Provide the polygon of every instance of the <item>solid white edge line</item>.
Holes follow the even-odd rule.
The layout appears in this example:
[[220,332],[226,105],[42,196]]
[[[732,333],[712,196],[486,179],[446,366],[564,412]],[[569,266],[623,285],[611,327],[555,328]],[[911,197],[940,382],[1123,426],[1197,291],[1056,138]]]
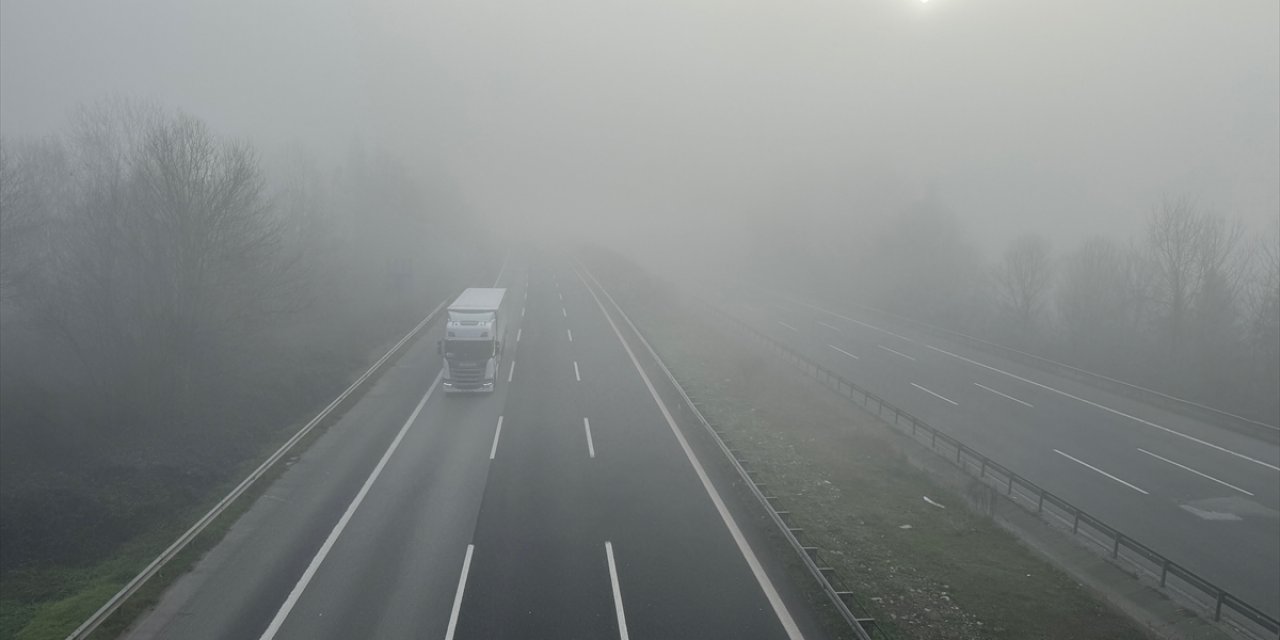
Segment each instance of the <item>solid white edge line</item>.
[[780,325],[794,332],[799,332],[797,328],[789,324],[782,321],[775,321]]
[[612,546],[610,541],[605,541],[605,547],[607,560],[609,571],[618,627],[621,640],[629,640],[629,636],[626,624],[618,577]]
[[[745,538],[733,517],[682,433],[629,345],[624,339],[620,330],[593,289],[589,285],[587,288],[619,340],[681,447],[708,495],[748,565],[790,640],[803,640],[803,636],[774,585]],[[634,329],[634,325],[596,278],[588,272],[590,277]]]
[[907,359],[914,362],[916,358],[883,345],[876,345],[881,349],[891,353]]
[[595,453],[589,420],[588,418],[584,417],[583,420],[588,447],[589,455],[590,459],[595,457]]
[[1015,379],[1078,401],[1188,440],[1279,472],[1280,467],[1251,457],[1178,431],[1165,427],[1155,423],[1048,386],[950,352],[930,345],[924,344],[925,347]]
[[915,383],[911,383],[911,385],[922,391],[923,391],[935,397],[951,404],[954,406],[958,406],[958,403],[920,385]]
[[860,358],[853,354],[833,345],[828,344],[827,346],[832,349],[849,357],[856,360]]
[[452,640],[454,636],[463,598],[470,565],[474,549],[474,544],[468,544],[461,572],[458,586],[453,603],[450,617],[445,636],[445,640]]
[[1192,468],[1141,448],[1137,448],[1138,451],[1195,474],[1227,487],[1233,489],[1249,496],[1255,496],[1255,494]]
[[1121,479],[1094,466],[1057,449],[1052,449],[1057,453],[1106,477],[1112,480],[1128,487],[1145,495],[1149,495],[1149,492]]
[[573,361],[573,365],[575,376],[576,381],[580,382],[581,380],[580,376],[579,367],[577,361]]
[[1007,399],[1018,403],[1030,408],[1035,408],[1032,404],[1028,403],[996,390],[976,382],[973,383],[975,385],[994,394],[1001,396]]
[[500,415],[498,419],[494,437],[489,458],[491,460],[495,459],[497,449],[502,428],[504,416]]
[[510,365],[508,378],[507,382],[511,382],[513,378],[514,372],[514,366],[516,362],[514,358],[513,358]]
[[352,517],[359,506],[414,422],[441,380],[442,372],[437,376],[399,431],[377,464],[326,539],[260,638],[266,640],[273,639],[281,627]]
[[507,252],[504,256],[504,258],[497,276],[493,286],[496,288],[501,280],[502,276],[504,273],[510,256],[510,252]]

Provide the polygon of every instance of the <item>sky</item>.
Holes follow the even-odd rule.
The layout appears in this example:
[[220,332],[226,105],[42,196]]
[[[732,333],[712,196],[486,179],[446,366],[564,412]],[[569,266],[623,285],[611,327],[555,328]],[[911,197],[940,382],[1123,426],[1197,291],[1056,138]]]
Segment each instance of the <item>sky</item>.
[[1207,208],[1264,230],[1280,212],[1280,4],[1272,0],[1055,1],[1025,0],[590,0],[142,1],[0,0],[0,132],[7,137],[53,133],[75,105],[117,95],[153,101],[200,116],[218,131],[252,140],[265,150],[300,144],[335,159],[356,144],[389,148],[430,181],[449,180],[463,195],[471,212],[516,235],[562,235],[667,245],[687,251],[691,240],[743,243],[758,219],[801,225],[838,221],[849,232],[914,202],[932,201],[962,219],[977,245],[993,253],[1021,232],[1044,233],[1065,249],[1087,234],[1132,235],[1162,197],[1186,195]]

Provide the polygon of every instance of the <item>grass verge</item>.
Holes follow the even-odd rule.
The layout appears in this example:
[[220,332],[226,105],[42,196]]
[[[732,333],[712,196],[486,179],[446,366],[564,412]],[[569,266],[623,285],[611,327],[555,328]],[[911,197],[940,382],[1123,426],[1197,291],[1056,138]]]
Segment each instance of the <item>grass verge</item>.
[[886,637],[935,639],[1040,638],[1053,640],[1147,638],[1147,631],[1036,554],[987,517],[967,510],[965,500],[912,466],[899,447],[913,446],[873,417],[759,350],[753,343],[727,332],[674,291],[637,270],[611,263],[600,273],[709,420],[720,427],[722,437],[748,459],[804,532],[808,543],[823,549],[823,557],[854,590],[862,609],[873,616]]
[[[160,524],[135,537],[115,550],[107,560],[81,567],[52,566],[16,570],[5,576],[0,594],[0,640],[60,640],[66,637],[228,493],[305,424],[304,420],[279,431],[261,444],[258,454],[247,458],[222,483],[210,490],[202,502],[175,511]],[[201,557],[220,542],[229,529],[273,482],[359,398],[356,393],[344,406],[337,409],[296,444],[288,456],[271,468],[158,573],[130,598],[93,634],[92,639],[118,637],[143,613],[150,609],[173,582],[192,568]],[[409,349],[410,342],[398,356],[387,361],[384,371]],[[307,415],[313,415],[331,400],[326,399]],[[375,358],[389,348],[389,343],[376,352]],[[347,384],[363,373],[362,369],[351,376]]]

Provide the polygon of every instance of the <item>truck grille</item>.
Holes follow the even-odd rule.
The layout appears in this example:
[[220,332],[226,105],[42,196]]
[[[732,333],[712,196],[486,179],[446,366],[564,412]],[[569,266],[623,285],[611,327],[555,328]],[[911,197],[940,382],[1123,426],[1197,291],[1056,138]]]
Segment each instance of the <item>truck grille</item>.
[[481,386],[484,381],[485,371],[485,367],[467,367],[451,366],[450,370],[452,382],[456,388],[472,388]]

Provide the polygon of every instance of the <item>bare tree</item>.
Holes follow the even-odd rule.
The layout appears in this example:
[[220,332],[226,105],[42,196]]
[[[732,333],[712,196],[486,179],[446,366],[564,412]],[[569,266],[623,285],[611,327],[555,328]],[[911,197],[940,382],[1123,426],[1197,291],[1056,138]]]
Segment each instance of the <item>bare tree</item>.
[[1258,397],[1265,400],[1264,416],[1273,422],[1280,420],[1280,219],[1276,219],[1268,232],[1259,237],[1255,245],[1253,268],[1247,300],[1247,349],[1253,360],[1253,378],[1256,382]]
[[1053,277],[1053,266],[1050,256],[1050,244],[1040,235],[1028,234],[1016,238],[1007,249],[1002,262],[994,271],[993,277],[999,299],[1004,308],[1014,316],[1018,332],[1024,338],[1029,338],[1034,332],[1037,320],[1046,301]]
[[40,308],[48,326],[58,332],[91,378],[107,420],[127,424],[180,426],[235,383],[237,366],[255,357],[254,333],[272,318],[290,310],[292,275],[290,254],[282,242],[281,224],[265,195],[263,177],[253,152],[246,145],[216,139],[203,125],[189,116],[111,107],[84,112],[70,140],[78,172],[70,208],[62,212],[48,248],[50,257],[40,289]]
[[1152,261],[1156,269],[1156,296],[1164,311],[1168,351],[1173,354],[1185,352],[1193,313],[1198,313],[1200,329],[1211,330],[1224,322],[1239,279],[1239,269],[1233,262],[1244,230],[1238,225],[1229,225],[1223,218],[1204,213],[1187,197],[1166,199],[1152,214],[1148,223],[1148,244]]
[[1131,292],[1131,264],[1122,248],[1107,238],[1096,236],[1089,238],[1075,251],[1065,258],[1055,300],[1058,319],[1072,349],[1092,354],[1098,352],[1092,347],[1103,344],[1103,350],[1120,343],[1135,302]]

